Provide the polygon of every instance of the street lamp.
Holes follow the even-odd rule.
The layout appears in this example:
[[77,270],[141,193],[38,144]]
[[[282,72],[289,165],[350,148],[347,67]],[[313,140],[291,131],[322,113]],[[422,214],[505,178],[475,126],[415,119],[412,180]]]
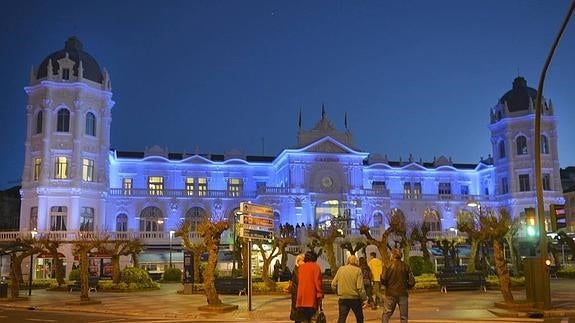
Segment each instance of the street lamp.
[[172,240],[175,233],[175,232],[176,231],[172,230],[170,231],[169,232],[169,238],[170,242],[169,249],[169,268],[172,268]]

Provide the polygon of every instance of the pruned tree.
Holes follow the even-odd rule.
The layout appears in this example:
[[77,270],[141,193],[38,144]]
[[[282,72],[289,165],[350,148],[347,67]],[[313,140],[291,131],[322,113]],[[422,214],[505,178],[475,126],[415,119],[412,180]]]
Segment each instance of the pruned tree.
[[499,278],[500,288],[505,303],[514,303],[514,299],[510,285],[510,277],[503,251],[505,235],[508,233],[511,225],[511,219],[509,214],[506,209],[502,209],[497,213],[490,209],[480,214],[480,229],[488,240],[492,243],[496,270]]
[[337,272],[338,267],[336,261],[335,255],[334,246],[336,239],[344,237],[343,233],[336,225],[332,225],[322,230],[315,229],[313,230],[308,230],[308,236],[314,240],[314,244],[320,247],[325,251],[329,266],[332,273]]
[[97,233],[93,232],[81,232],[78,237],[73,243],[73,254],[78,257],[80,276],[80,301],[89,301],[89,258],[90,254],[98,251],[102,243],[106,241],[107,236],[101,236]]
[[[481,242],[485,241],[486,238],[480,228],[479,213],[475,214],[467,210],[462,210],[458,215],[457,222],[457,226],[458,230],[467,234],[469,242],[471,246],[470,253],[470,257],[467,266],[467,272],[474,272],[478,270],[476,265],[479,248]],[[481,261],[485,261],[483,256]]]
[[[20,286],[22,282],[22,264],[23,260],[35,254],[37,254],[43,251],[43,246],[41,241],[31,238],[19,238],[7,248],[6,252],[10,255],[11,263],[10,267],[11,289],[11,298],[16,300],[19,296]],[[32,262],[29,266],[33,266]]]
[[52,268],[54,271],[56,280],[59,286],[65,285],[65,272],[63,264],[63,260],[60,258],[58,250],[62,243],[62,241],[52,239],[48,234],[39,238],[40,243],[41,243],[51,257],[52,261]]
[[218,251],[222,233],[229,228],[229,222],[222,218],[212,218],[209,216],[204,216],[204,217],[198,226],[198,231],[204,242],[204,244],[208,253],[208,259],[204,275],[204,289],[208,304],[208,305],[215,306],[222,305],[222,302],[219,297],[215,285],[215,270],[217,265]]
[[287,260],[288,254],[295,255],[292,253],[286,252],[287,246],[297,244],[297,240],[295,234],[296,234],[294,226],[290,224],[286,223],[285,225],[279,225],[279,239],[287,239],[287,243],[281,243],[278,245],[279,249],[279,253],[281,256],[281,268],[284,272],[287,268]]
[[111,259],[112,271],[112,281],[116,284],[120,283],[121,275],[121,271],[120,260],[121,256],[129,256],[135,253],[140,253],[143,249],[143,245],[139,239],[128,239],[126,236],[126,239],[112,239],[108,236],[103,236],[99,245],[99,251],[105,254],[110,255]]
[[365,249],[367,245],[365,236],[346,236],[340,244],[340,247],[345,250],[349,251],[351,255],[355,255],[358,251],[363,249],[365,255]]
[[571,253],[570,260],[575,260],[575,241],[570,237],[563,231],[558,231],[557,233],[560,238],[561,243],[565,243],[567,244],[569,248]]
[[428,240],[427,235],[430,231],[429,223],[421,221],[423,222],[414,222],[411,226],[412,228],[410,236],[409,234],[409,239],[412,243],[417,242],[420,244],[423,258],[426,263],[431,263],[431,256],[429,251],[427,247]]
[[191,220],[187,220],[181,222],[176,231],[175,234],[176,237],[180,237],[182,242],[182,248],[187,251],[191,253],[193,260],[193,264],[194,282],[200,282],[200,263],[202,254],[206,251],[206,246],[203,242],[203,240],[194,239],[191,237],[192,231],[192,224]]
[[401,210],[397,209],[393,209],[386,217],[387,221],[389,225],[386,230],[382,232],[380,241],[371,235],[369,224],[364,221],[360,222],[360,233],[366,237],[368,243],[376,246],[380,253],[385,265],[389,260],[389,250],[391,250],[391,246],[389,246],[389,240],[393,235],[405,237],[406,228],[405,217]]

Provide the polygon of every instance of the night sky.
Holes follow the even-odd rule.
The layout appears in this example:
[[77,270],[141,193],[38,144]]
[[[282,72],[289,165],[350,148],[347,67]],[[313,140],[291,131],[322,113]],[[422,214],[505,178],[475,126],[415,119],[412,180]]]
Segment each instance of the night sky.
[[[343,131],[345,113],[357,149],[388,156],[389,160],[406,160],[411,152],[415,160],[432,161],[435,156],[445,155],[457,163],[475,163],[490,154],[489,111],[510,88],[516,75],[524,76],[531,87],[536,88],[543,64],[571,1],[495,0],[467,1],[191,1],[11,1],[3,4],[0,13],[0,152],[0,190],[19,184],[23,167],[26,117],[26,97],[23,88],[28,85],[30,66],[37,66],[50,53],[62,49],[67,38],[75,34],[83,43],[85,48],[111,75],[115,105],[112,111],[111,147],[118,150],[139,151],[157,144],[173,152],[223,153],[236,148],[250,155],[274,155],[297,143],[298,115],[301,109],[303,129],[311,129],[320,118],[322,102],[335,127]],[[544,95],[553,101],[559,120],[559,153],[561,167],[575,166],[574,131],[575,113],[575,21],[571,21],[548,72]]]

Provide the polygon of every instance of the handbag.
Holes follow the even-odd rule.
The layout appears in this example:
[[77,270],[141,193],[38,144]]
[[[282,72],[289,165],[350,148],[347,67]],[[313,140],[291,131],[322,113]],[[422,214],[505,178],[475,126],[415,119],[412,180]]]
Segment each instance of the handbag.
[[320,303],[318,311],[317,311],[315,316],[315,320],[311,320],[315,323],[327,323],[327,320],[324,312],[323,309],[322,303]]

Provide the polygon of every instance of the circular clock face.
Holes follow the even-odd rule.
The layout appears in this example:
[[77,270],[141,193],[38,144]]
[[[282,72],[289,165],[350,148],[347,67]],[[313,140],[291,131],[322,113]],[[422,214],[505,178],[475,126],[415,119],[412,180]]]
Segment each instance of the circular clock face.
[[321,183],[323,187],[328,188],[332,186],[333,185],[333,181],[331,177],[327,176],[326,176],[322,178]]

